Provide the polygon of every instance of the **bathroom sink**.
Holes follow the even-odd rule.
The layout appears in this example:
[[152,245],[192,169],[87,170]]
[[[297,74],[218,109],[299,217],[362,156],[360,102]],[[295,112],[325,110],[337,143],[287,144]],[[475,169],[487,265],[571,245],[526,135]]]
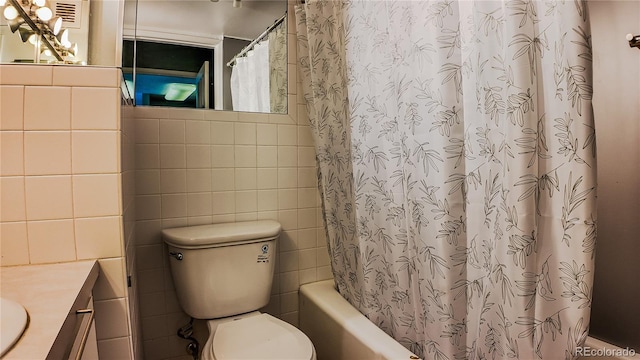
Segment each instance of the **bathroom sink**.
[[28,319],[27,313],[24,307],[16,302],[5,298],[0,298],[0,356],[2,356],[18,341],[27,325]]

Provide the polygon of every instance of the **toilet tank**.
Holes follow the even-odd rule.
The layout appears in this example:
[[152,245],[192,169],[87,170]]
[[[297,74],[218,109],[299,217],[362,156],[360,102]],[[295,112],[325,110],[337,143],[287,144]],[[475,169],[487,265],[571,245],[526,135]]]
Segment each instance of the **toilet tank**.
[[281,226],[278,222],[270,220],[239,222],[166,229],[162,231],[164,241],[167,245],[172,276],[180,305],[187,314],[197,319],[209,319],[230,316],[257,310],[267,305],[270,298],[276,251],[276,241],[281,231]]

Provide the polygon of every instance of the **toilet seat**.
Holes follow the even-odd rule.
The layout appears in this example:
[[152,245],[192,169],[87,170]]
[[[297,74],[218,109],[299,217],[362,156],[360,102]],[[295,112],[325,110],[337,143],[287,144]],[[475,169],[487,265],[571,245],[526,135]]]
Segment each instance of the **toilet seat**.
[[268,314],[262,314],[233,321],[226,322],[218,325],[212,342],[208,341],[212,349],[202,349],[211,352],[216,360],[237,360],[241,359],[252,360],[310,360],[315,359],[315,351],[311,342],[307,336],[298,329],[291,325]]

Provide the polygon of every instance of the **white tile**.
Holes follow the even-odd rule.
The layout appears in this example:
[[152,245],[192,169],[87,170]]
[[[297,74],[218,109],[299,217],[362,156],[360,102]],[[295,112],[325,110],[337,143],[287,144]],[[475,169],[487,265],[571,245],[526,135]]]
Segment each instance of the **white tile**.
[[323,267],[319,267],[316,269],[317,275],[317,280],[320,281],[324,280],[333,279],[333,275],[330,266],[321,266]]
[[24,105],[24,86],[0,86],[0,130],[23,130]]
[[27,232],[27,222],[0,222],[0,248],[2,249],[1,253],[0,266],[6,266],[29,264],[29,254]]
[[76,260],[76,254],[74,236],[73,220],[69,219],[67,220],[35,221],[30,221],[27,225],[28,230],[30,263],[35,264],[50,263]]
[[113,173],[118,171],[119,153],[120,153],[119,142],[119,133],[115,131],[73,131],[71,136],[72,138],[72,169],[74,174],[81,173]]
[[206,145],[186,145],[186,167],[192,169],[197,168],[201,169],[206,168],[211,168],[211,150],[210,146]]
[[277,146],[257,146],[257,167],[263,167],[261,168],[270,167],[278,167],[278,159]]
[[159,119],[135,119],[135,142],[138,144],[159,144]]
[[187,182],[186,177],[187,171],[184,169],[166,169],[160,171],[160,192],[164,194],[171,193],[183,193],[187,191]]
[[156,194],[160,193],[160,170],[139,170],[135,171],[135,193],[138,195],[145,195]]
[[161,213],[163,218],[187,217],[187,194],[163,194],[162,197],[162,209]]
[[298,167],[298,186],[303,187],[317,187],[317,172],[315,167]]
[[24,144],[25,174],[30,175],[59,175],[71,173],[71,135],[69,131],[29,131],[24,133]]
[[236,145],[234,149],[235,153],[235,167],[257,167],[257,161],[256,146],[246,145]]
[[278,173],[276,168],[257,168],[257,189],[276,189],[278,186]]
[[0,66],[0,84],[5,85],[52,85],[52,66],[16,64],[4,64]]
[[120,88],[100,88],[74,87],[71,92],[72,100],[72,128],[76,130],[118,130],[120,125],[120,112],[121,92]]
[[298,270],[299,266],[299,258],[298,251],[281,251],[279,255],[280,257],[280,272],[294,271]]
[[214,121],[229,122],[234,122],[238,120],[238,111],[230,111],[210,110],[206,110],[204,113],[204,120]]
[[119,298],[124,297],[126,293],[125,286],[125,281],[124,262],[122,257],[115,257],[117,258],[99,259],[100,273],[93,290],[94,300],[101,300]]
[[128,337],[122,337],[118,338],[105,339],[98,341],[98,351],[101,358],[107,359],[130,360],[137,358],[137,357],[131,355],[131,351]]
[[235,189],[235,168],[221,168],[219,169],[212,169],[211,172],[211,185],[212,191],[229,191]]
[[317,269],[315,268],[308,268],[310,269],[305,269],[299,270],[299,277],[300,283],[301,285],[317,281]]
[[299,267],[300,269],[304,269],[315,268],[317,263],[316,253],[316,249],[314,247],[313,249],[309,249],[299,250]]
[[155,144],[137,144],[135,147],[135,163],[137,169],[156,169],[160,168],[160,156],[159,145]]
[[317,243],[316,234],[317,230],[313,228],[308,229],[302,229],[298,230],[299,244],[299,249],[304,249],[315,248]]
[[[161,233],[162,225],[160,220],[150,220],[146,221],[140,220],[136,220],[136,245],[145,245],[162,244]],[[158,212],[160,207],[158,206]]]
[[103,300],[94,302],[95,311],[96,331],[97,338],[98,340],[115,338],[129,335],[127,306],[124,298],[118,298],[120,299]]
[[278,145],[278,132],[277,125],[273,124],[256,124],[257,137],[257,145]]
[[36,176],[25,178],[26,210],[28,220],[64,219],[73,217],[72,194],[72,185],[71,176]]
[[316,264],[318,267],[330,265],[330,260],[327,248],[325,247],[319,247],[321,248],[317,248],[316,255],[317,255]]
[[120,73],[118,68],[112,67],[102,67],[92,66],[88,67],[84,66],[53,66],[53,85],[66,86],[99,87],[109,87],[116,88],[120,86]]
[[297,271],[292,271],[290,272],[284,272],[280,274],[280,289],[282,293],[298,291],[299,285],[299,275]]
[[82,259],[110,258],[123,256],[120,222],[119,217],[112,217],[80,218],[75,218],[75,230],[77,258]]
[[144,341],[151,340],[162,337],[166,337],[168,335],[167,316],[165,315],[158,316],[149,317],[142,319],[142,333]]
[[257,212],[249,212],[247,213],[237,213],[236,216],[235,221],[238,222],[249,221],[253,221],[257,220]]
[[263,113],[240,112],[239,112],[238,113],[238,121],[242,122],[259,123],[265,123],[269,121],[269,114]]
[[236,206],[235,193],[231,191],[229,192],[212,192],[212,210],[213,215],[221,215],[232,214],[236,212]]
[[278,145],[283,146],[293,146],[297,145],[297,125],[278,125]]
[[296,209],[298,201],[297,198],[297,189],[278,189],[278,209],[282,210],[289,209]]
[[235,145],[256,145],[256,124],[248,123],[235,123]]
[[3,176],[20,175],[24,175],[24,143],[23,132],[19,131],[0,131],[0,174]]
[[211,127],[209,121],[205,121],[187,120],[185,126],[186,124],[186,144],[204,144],[209,145],[211,141]]
[[314,143],[311,130],[309,126],[308,125],[304,125],[302,126],[298,126],[298,145],[303,146],[314,146]]
[[230,122],[211,122],[211,145],[230,145],[234,144],[234,123]]
[[235,151],[233,145],[212,145],[212,168],[230,168],[234,167],[235,163]]
[[26,220],[26,207],[25,192],[24,177],[0,177],[0,217],[2,222],[17,221],[22,221]]
[[235,168],[235,190],[255,190],[257,187],[257,176],[255,168]]
[[318,206],[317,201],[318,196],[318,192],[317,188],[298,188],[298,208],[309,208],[313,207],[314,208]]
[[302,229],[305,228],[311,228],[316,227],[316,208],[310,208],[306,209],[298,209],[298,228]]
[[296,290],[295,292],[285,293],[280,295],[281,313],[286,313],[296,311],[298,311],[298,293]]
[[278,188],[282,189],[285,188],[294,188],[298,186],[297,181],[297,168],[284,168],[280,167],[278,170]]
[[297,146],[278,146],[278,166],[283,167],[294,167],[298,166],[297,151]]
[[185,145],[170,145],[160,144],[160,166],[162,169],[179,168],[186,169],[186,150]]
[[316,165],[315,154],[315,149],[312,147],[307,147],[302,146],[298,147],[298,165],[302,167],[309,166],[309,167],[314,166]]
[[212,191],[212,169],[189,169],[186,172],[187,192],[208,192]]
[[187,216],[195,216],[212,215],[212,200],[211,193],[189,193],[187,196]]
[[73,175],[73,208],[75,217],[84,217],[103,216],[120,215],[120,204],[119,177],[115,174],[102,174],[98,175]]
[[280,244],[280,251],[293,251],[298,249],[298,244],[299,240],[296,230],[286,230],[281,233],[280,241],[279,246]]
[[240,213],[249,212],[257,212],[257,191],[253,190],[254,191],[236,191],[236,212]]
[[152,220],[161,218],[161,199],[160,195],[143,195],[141,196],[136,196],[135,205],[136,214],[136,218],[138,221],[143,220]]
[[[310,123],[308,116],[307,109],[305,105],[298,104],[297,107],[297,123],[300,125],[309,125]],[[290,109],[292,105],[290,105]]]
[[258,211],[262,212],[265,211],[273,211],[278,209],[278,194],[277,190],[259,190],[257,193]]
[[297,230],[298,226],[298,215],[297,217],[298,211],[296,210],[279,210],[278,220],[282,226],[283,230],[287,231],[288,230]]
[[181,120],[171,120],[161,119],[159,123],[159,138],[160,144],[185,144],[186,134],[185,125],[185,121]]
[[34,86],[25,88],[24,130],[69,130],[71,125],[71,92],[70,88],[60,87],[44,87]]

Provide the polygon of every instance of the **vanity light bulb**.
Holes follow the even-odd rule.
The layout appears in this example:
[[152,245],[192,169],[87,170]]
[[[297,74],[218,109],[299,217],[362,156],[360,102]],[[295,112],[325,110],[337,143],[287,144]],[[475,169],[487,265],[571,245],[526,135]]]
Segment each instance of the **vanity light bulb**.
[[45,6],[46,0],[33,0],[33,4],[37,6],[41,7]]
[[45,21],[45,22],[50,20],[52,18],[53,14],[52,10],[47,7],[41,7],[36,10],[36,14],[40,20]]
[[1,7],[5,6],[6,2],[6,0],[0,0],[0,7]]
[[44,50],[43,54],[47,56],[52,56],[52,54],[50,50],[49,49],[45,49],[47,50]]
[[30,43],[33,45],[36,45],[37,39],[37,35],[35,34],[31,34],[33,35],[29,36],[28,41]]
[[6,19],[9,20],[13,20],[18,17],[18,12],[13,6],[9,5],[10,6],[5,7],[3,14]]

